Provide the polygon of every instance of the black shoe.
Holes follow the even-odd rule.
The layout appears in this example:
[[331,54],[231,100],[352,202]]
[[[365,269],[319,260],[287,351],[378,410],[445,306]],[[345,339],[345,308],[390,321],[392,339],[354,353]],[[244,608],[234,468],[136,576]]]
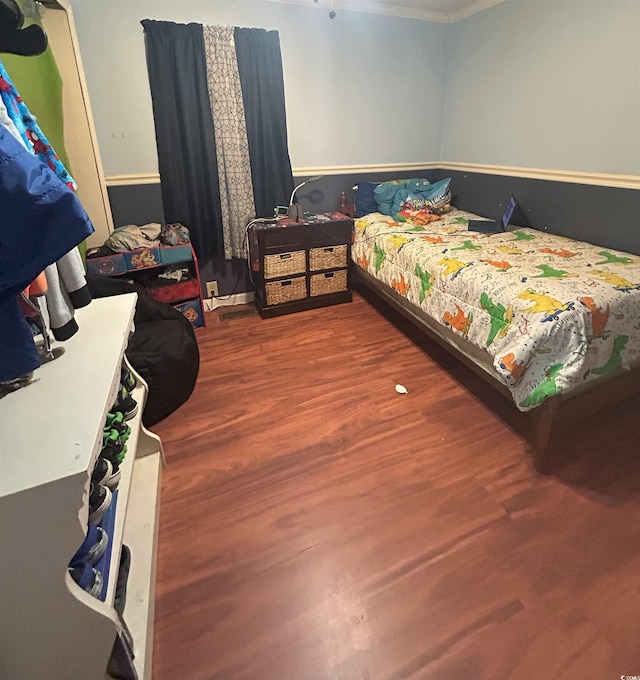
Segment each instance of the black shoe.
[[119,411],[123,413],[125,420],[129,420],[135,416],[138,410],[137,402],[132,398],[128,390],[121,384],[116,401],[113,406],[112,411]]
[[97,524],[111,504],[112,500],[112,494],[110,489],[96,484],[91,483],[90,487],[89,508],[89,517],[88,519],[90,523]]
[[107,415],[103,431],[105,438],[115,429],[123,442],[126,442],[131,433],[131,428],[127,423],[122,412],[118,411],[110,411]]
[[123,362],[121,369],[121,383],[130,394],[133,391],[137,385],[137,380],[131,372]]
[[94,484],[103,486],[107,484],[112,475],[113,467],[110,461],[104,458],[98,456],[92,473],[91,480]]
[[118,613],[122,616],[125,608],[126,602],[127,583],[131,564],[131,552],[127,545],[122,544],[120,562],[116,584],[114,602],[114,607]]
[[121,477],[120,464],[122,458],[125,451],[124,445],[118,440],[113,441],[107,440],[104,444],[99,457],[110,463],[112,469],[109,479],[103,484],[113,491],[117,487]]

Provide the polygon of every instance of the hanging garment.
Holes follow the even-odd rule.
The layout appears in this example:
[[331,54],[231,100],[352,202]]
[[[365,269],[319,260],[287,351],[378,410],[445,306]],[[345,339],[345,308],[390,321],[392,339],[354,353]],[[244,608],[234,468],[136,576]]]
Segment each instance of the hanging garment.
[[8,115],[28,147],[71,189],[76,189],[75,182],[66,169],[24,102],[12,82],[4,66],[0,60],[0,94]]
[[93,226],[74,192],[44,163],[24,148],[4,126],[0,124],[0,381],[12,380],[32,371],[38,364],[33,339],[15,299],[16,295],[23,290],[47,267],[61,258],[93,232]]
[[13,121],[9,116],[5,104],[0,96],[0,124],[4,126],[15,138],[27,148],[25,143],[17,129]]
[[91,301],[91,296],[85,278],[85,273],[82,259],[77,249],[76,247],[56,262],[48,266],[45,270],[47,285],[45,296],[51,329],[56,340],[63,341],[73,336],[78,330],[78,325],[74,318],[74,310],[88,305]]
[[5,300],[0,300],[0,383],[7,382],[29,373],[39,367],[40,362],[33,338],[32,332],[15,296]]
[[49,168],[17,142],[4,126],[0,127],[0,299],[6,299],[20,292],[50,264],[56,261],[89,236],[94,230],[89,218],[77,197]]
[[243,258],[245,254],[246,225],[255,215],[255,210],[244,106],[235,48],[233,27],[203,26],[207,68],[207,82],[214,124],[220,191],[225,259]]

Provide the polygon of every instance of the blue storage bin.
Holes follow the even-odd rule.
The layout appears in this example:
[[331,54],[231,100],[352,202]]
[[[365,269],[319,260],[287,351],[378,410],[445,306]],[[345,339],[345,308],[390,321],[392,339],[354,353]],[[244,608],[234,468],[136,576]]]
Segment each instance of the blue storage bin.
[[174,308],[181,312],[191,323],[194,328],[204,327],[204,321],[203,312],[200,300],[197,298],[174,306]]
[[112,276],[126,272],[127,268],[123,254],[115,254],[111,256],[96,258],[86,258],[86,267],[88,273],[103,276]]
[[192,260],[192,253],[190,244],[185,245],[160,247],[160,260],[162,264],[171,264],[185,262]]
[[152,267],[157,267],[160,263],[160,250],[157,246],[153,248],[141,249],[123,253],[127,271],[136,270]]

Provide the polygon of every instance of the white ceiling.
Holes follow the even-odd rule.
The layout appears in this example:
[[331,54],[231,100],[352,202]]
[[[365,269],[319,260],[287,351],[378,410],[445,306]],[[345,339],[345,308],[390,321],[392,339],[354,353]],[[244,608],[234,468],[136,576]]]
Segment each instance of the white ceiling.
[[387,15],[441,22],[453,22],[476,13],[504,1],[505,0],[270,0],[274,2],[279,2],[314,7],[328,12],[333,8],[336,12],[343,11],[352,11]]

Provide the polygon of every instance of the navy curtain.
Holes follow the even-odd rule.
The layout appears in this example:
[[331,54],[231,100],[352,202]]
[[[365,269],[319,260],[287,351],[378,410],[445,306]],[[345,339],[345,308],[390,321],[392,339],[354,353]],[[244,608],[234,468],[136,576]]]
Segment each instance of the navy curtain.
[[243,95],[256,215],[260,217],[271,217],[275,205],[287,205],[294,186],[288,148],[283,72],[278,31],[250,28],[235,28],[234,35],[239,73]]
[[142,20],[146,36],[147,63],[152,96],[164,212],[167,223],[179,222],[190,228],[192,241],[198,257],[203,259],[224,254],[215,136],[207,85],[207,78],[203,32],[200,24],[178,24],[170,22]]

